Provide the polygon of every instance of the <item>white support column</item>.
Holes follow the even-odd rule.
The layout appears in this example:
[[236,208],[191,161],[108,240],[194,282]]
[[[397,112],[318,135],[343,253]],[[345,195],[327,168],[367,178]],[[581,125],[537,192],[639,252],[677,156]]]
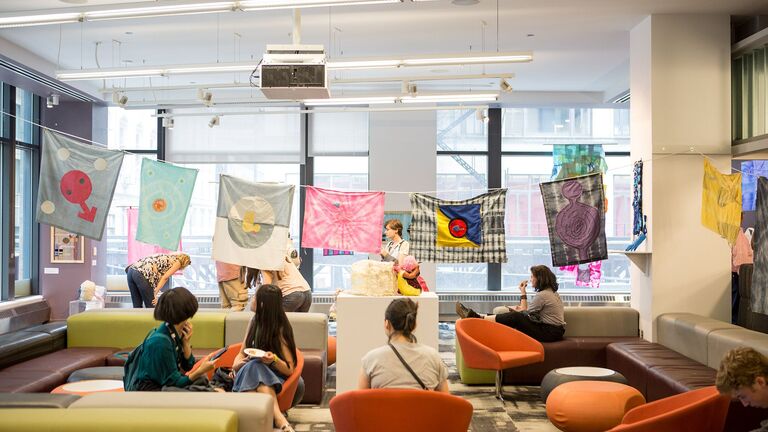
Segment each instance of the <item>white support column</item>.
[[690,312],[726,321],[730,320],[730,248],[726,241],[700,224],[703,166],[703,158],[699,153],[706,154],[721,172],[730,172],[730,21],[727,15],[654,15],[646,18],[630,32],[631,156],[633,160],[655,160],[644,163],[643,210],[648,217],[648,238],[645,250],[652,251],[645,269],[632,265],[632,306],[641,312],[641,328],[645,339],[656,340],[655,320],[658,315],[669,312]]

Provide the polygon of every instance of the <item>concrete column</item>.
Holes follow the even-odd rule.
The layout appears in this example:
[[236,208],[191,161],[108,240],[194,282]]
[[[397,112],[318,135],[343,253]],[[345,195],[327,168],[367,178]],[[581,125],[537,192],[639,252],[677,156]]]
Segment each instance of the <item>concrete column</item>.
[[651,15],[630,31],[631,151],[632,160],[644,159],[643,210],[648,218],[648,241],[640,248],[650,254],[632,257],[632,306],[640,312],[643,338],[656,341],[655,319],[661,314],[672,312],[690,312],[726,321],[730,320],[730,248],[726,240],[701,225],[700,219],[704,153],[721,172],[730,172],[730,80],[730,21],[727,15]]

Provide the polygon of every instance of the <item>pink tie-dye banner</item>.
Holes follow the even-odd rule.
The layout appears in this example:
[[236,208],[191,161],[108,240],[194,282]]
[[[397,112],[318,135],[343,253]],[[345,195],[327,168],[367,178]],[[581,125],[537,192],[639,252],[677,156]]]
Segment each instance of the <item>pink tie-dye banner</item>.
[[371,253],[378,253],[381,249],[381,228],[384,218],[384,192],[343,192],[307,186],[306,190],[304,222],[302,236],[302,248],[320,248]]
[[[136,232],[138,227],[139,213],[139,208],[126,208],[126,212],[128,233],[127,244],[128,264],[134,263],[138,260],[147,256],[160,253],[164,254],[173,252],[158,246],[145,243],[136,240]],[[183,247],[180,240],[178,250],[181,251]]]

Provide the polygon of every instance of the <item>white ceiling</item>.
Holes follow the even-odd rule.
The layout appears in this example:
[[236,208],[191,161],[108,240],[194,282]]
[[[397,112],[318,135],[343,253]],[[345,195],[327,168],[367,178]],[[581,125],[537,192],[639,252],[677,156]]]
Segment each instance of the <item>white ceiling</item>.
[[[413,75],[436,74],[513,73],[517,76],[510,81],[516,91],[603,92],[606,99],[619,90],[628,88],[629,30],[651,13],[717,13],[735,15],[768,14],[768,0],[498,0],[482,0],[474,6],[456,6],[449,0],[428,2],[302,9],[302,43],[324,44],[330,59],[361,57],[491,51],[534,51],[534,61],[528,64],[414,69],[398,71],[345,72],[334,77],[390,76],[394,73]],[[266,44],[291,43],[292,15],[291,10],[259,11],[94,22],[0,30],[0,36],[65,69],[97,68],[95,42],[99,41],[98,65],[105,67],[242,61],[261,58]],[[17,13],[24,10],[56,8],[124,3],[156,3],[151,1],[101,0],[5,0],[0,3],[0,13]],[[105,85],[147,86],[233,82],[247,82],[247,76],[220,75],[184,76],[109,82]],[[436,81],[420,83],[420,88],[437,90],[496,89],[496,80],[459,82]],[[334,93],[360,91],[371,93],[399,91],[399,84],[333,87]],[[153,100],[191,98],[192,91],[175,91],[131,96],[131,100],[142,98]],[[237,97],[259,96],[259,91],[239,92]],[[213,91],[216,98],[224,97],[226,91]]]

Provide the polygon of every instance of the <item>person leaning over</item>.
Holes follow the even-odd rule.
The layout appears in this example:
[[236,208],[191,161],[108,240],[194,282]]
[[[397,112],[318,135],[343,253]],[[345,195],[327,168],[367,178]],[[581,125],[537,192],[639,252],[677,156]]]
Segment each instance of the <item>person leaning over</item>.
[[562,301],[557,293],[558,285],[555,276],[547,266],[539,265],[530,268],[531,275],[530,280],[532,285],[537,293],[529,305],[527,299],[526,288],[529,281],[522,281],[519,286],[521,294],[521,301],[519,305],[507,307],[509,312],[496,315],[490,315],[482,316],[459,302],[456,302],[456,313],[462,318],[482,318],[502,324],[515,329],[541,342],[554,342],[562,339],[565,331],[564,308]]
[[190,344],[193,333],[193,327],[190,320],[198,310],[198,301],[190,291],[182,287],[178,287],[161,295],[154,311],[154,318],[163,323],[154,329],[137,350],[141,349],[139,356],[129,360],[125,366],[124,387],[126,391],[159,391],[166,387],[185,388],[214,368],[214,362],[208,361],[204,362],[193,372],[186,376],[185,372],[191,370],[195,363]]
[[157,296],[159,292],[173,274],[178,270],[182,270],[191,264],[191,260],[188,254],[182,253],[173,253],[169,254],[156,254],[145,257],[129,265],[125,270],[127,274],[127,280],[132,301],[134,308],[141,308],[142,306],[149,308],[157,303]]
[[231,309],[234,311],[243,311],[248,301],[248,292],[245,283],[245,277],[243,269],[240,265],[232,264],[216,261],[215,265],[221,305],[223,309]]
[[281,290],[282,294],[282,304],[285,312],[308,312],[312,303],[312,294],[310,286],[301,273],[298,268],[298,258],[294,259],[287,255],[283,259],[283,268],[281,271],[267,270],[261,270],[248,268],[246,276],[246,287],[253,286],[257,288],[260,282],[263,285],[273,284]]
[[[729,351],[722,360],[717,373],[715,384],[719,392],[739,401],[745,406],[749,406],[761,408],[768,408],[768,357],[752,348],[741,347]],[[768,431],[768,420],[764,420],[759,431]]]
[[409,388],[431,390],[449,393],[447,368],[434,348],[418,343],[413,332],[416,327],[418,304],[407,298],[400,298],[392,301],[385,311],[384,331],[388,338],[388,344],[370,351],[362,358],[362,368],[357,387],[361,389],[378,388]]

